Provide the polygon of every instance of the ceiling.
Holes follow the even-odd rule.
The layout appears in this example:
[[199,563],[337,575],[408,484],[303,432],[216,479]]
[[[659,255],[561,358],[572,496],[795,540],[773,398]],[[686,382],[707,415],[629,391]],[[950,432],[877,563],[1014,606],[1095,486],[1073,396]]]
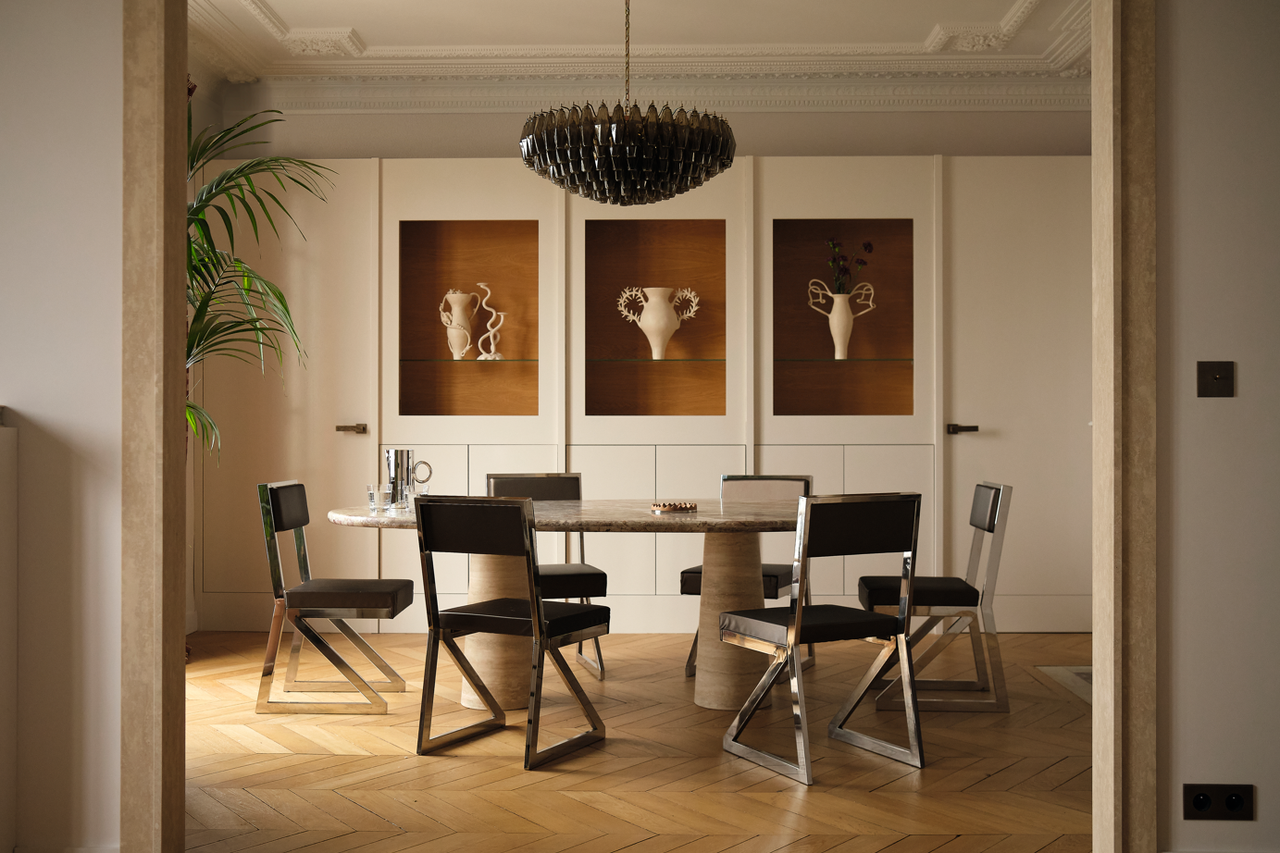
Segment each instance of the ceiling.
[[[635,0],[630,13],[632,99],[751,111],[968,110],[1088,110],[1090,62],[1090,1],[1082,0]],[[189,0],[190,56],[197,83],[249,84],[277,105],[305,112],[528,112],[563,103],[623,98],[624,0],[556,0],[550,3],[494,0]]]

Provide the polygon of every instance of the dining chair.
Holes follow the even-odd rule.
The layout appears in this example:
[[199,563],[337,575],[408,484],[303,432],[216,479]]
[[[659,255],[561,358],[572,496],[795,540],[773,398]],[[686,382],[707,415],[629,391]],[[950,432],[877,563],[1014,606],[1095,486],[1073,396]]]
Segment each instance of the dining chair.
[[[390,692],[405,692],[405,681],[345,620],[357,618],[391,619],[413,603],[413,581],[408,579],[312,578],[304,528],[310,522],[304,485],[294,480],[257,485],[269,571],[274,598],[274,608],[256,706],[257,713],[386,714],[387,701],[374,687]],[[365,702],[350,702],[303,700],[274,700],[270,698],[285,619],[295,627],[283,688],[284,692],[335,693],[359,691]],[[385,680],[368,681],[357,672],[308,620],[327,619],[385,676]],[[312,644],[343,676],[345,681],[297,681],[297,674],[303,638]],[[278,536],[291,530],[293,535],[300,584],[286,588]]]
[[[796,499],[810,494],[812,489],[812,477],[808,475],[736,475],[726,474],[721,476],[720,491],[721,501],[739,501]],[[789,594],[792,586],[792,563],[762,563],[761,570],[764,599],[776,600]],[[680,571],[680,594],[685,595],[700,595],[702,590],[703,565],[697,565]],[[685,666],[685,677],[695,677],[699,634],[695,631]],[[807,668],[814,664],[814,649],[811,644],[802,665]]]
[[[771,656],[772,661],[723,736],[723,749],[807,785],[814,784],[802,674],[797,650],[801,644],[858,639],[881,645],[883,649],[828,725],[827,736],[919,768],[925,764],[913,675],[913,664],[907,636],[916,561],[921,499],[917,493],[801,497],[790,607],[723,612],[720,617],[720,640]],[[902,571],[899,580],[900,606],[895,616],[837,604],[811,604],[806,596],[811,560],[820,556],[901,553]],[[908,746],[901,745],[845,728],[853,713],[874,683],[900,658],[903,676]],[[789,685],[797,760],[793,761],[764,749],[745,745],[740,738],[771,689],[785,676]]]
[[[585,533],[578,532],[578,562],[539,564],[544,598],[556,599],[578,599],[580,603],[589,604],[591,599],[606,596],[608,576],[605,571],[585,561]],[[529,498],[535,500],[581,500],[581,475],[576,473],[521,473],[517,474],[487,474],[487,494],[491,497]],[[605,680],[605,667],[598,637],[592,640],[595,654],[594,660],[583,654],[583,646],[579,644],[576,658],[599,680]],[[566,558],[570,556],[570,542],[566,541]]]
[[[909,636],[913,649],[944,620],[950,620],[940,635],[914,659],[919,673],[962,633],[969,633],[976,677],[970,680],[916,679],[916,690],[977,691],[990,693],[989,698],[919,698],[918,707],[926,711],[1009,712],[1009,704],[993,605],[1013,487],[984,481],[975,487],[969,521],[973,534],[965,577],[918,577],[915,581],[912,616],[927,617]],[[895,578],[888,576],[866,576],[859,579],[859,599],[864,608],[888,612],[897,605]],[[877,707],[883,711],[903,708],[898,679],[878,683]],[[982,557],[987,539],[985,569]]]
[[[544,600],[533,525],[533,503],[528,499],[422,496],[414,501],[427,608],[428,638],[417,753],[427,755],[453,743],[505,727],[505,713],[457,643],[459,637],[481,633],[531,638],[532,660],[524,768],[531,769],[604,738],[606,727],[561,654],[559,648],[609,633],[610,611],[608,606]],[[435,553],[487,554],[522,559],[528,583],[528,597],[485,600],[443,610],[439,609],[434,564]],[[432,737],[431,730],[440,648],[444,648],[491,716]],[[545,664],[549,656],[591,728],[543,749],[538,748]]]

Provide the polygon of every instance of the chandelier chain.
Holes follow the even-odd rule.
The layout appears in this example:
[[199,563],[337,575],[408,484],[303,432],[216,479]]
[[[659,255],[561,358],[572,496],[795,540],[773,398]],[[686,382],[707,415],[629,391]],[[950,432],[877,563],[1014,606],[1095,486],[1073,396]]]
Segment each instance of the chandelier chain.
[[625,100],[625,107],[629,112],[630,106],[630,0],[625,0],[625,53],[624,76]]

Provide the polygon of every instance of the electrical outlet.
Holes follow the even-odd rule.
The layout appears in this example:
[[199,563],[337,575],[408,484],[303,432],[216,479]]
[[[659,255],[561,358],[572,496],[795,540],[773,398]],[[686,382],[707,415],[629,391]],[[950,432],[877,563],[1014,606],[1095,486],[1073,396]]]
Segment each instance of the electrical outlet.
[[1197,397],[1235,397],[1235,362],[1219,362],[1199,361],[1197,365]]
[[1202,784],[1183,784],[1183,820],[1254,820],[1254,785]]

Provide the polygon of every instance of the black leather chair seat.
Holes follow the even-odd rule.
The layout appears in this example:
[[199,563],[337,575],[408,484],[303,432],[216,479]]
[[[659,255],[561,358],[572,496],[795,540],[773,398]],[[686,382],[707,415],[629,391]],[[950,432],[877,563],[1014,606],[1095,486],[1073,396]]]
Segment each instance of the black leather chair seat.
[[[912,604],[916,607],[977,607],[980,599],[979,591],[960,577],[927,577],[915,576],[913,584]],[[897,606],[900,602],[901,579],[893,576],[865,576],[859,579],[859,601],[868,610],[878,606]]]
[[[895,635],[897,628],[896,617],[833,604],[806,605],[803,612],[804,618],[796,645],[872,637],[888,638]],[[743,611],[722,612],[720,616],[720,630],[753,637],[782,646],[787,645],[787,632],[790,615],[790,607],[777,607]]]
[[[789,594],[792,578],[792,564],[763,564],[762,569],[763,592],[765,600],[776,600]],[[703,566],[699,565],[682,570],[680,580],[680,594],[685,595],[701,595]]]
[[589,564],[574,563],[572,564],[539,564],[542,598],[547,599],[574,598],[593,598],[607,596],[607,574],[602,570]]
[[387,615],[381,618],[392,618],[413,603],[413,581],[408,579],[313,578],[285,591],[285,606],[290,609],[307,610],[321,609],[385,611]]
[[[519,636],[533,636],[529,602],[525,599],[503,598],[468,604],[440,611],[440,623],[443,628],[458,634],[474,632]],[[560,636],[600,625],[609,625],[611,611],[607,606],[566,602],[544,601],[543,608],[547,623],[547,636]]]

